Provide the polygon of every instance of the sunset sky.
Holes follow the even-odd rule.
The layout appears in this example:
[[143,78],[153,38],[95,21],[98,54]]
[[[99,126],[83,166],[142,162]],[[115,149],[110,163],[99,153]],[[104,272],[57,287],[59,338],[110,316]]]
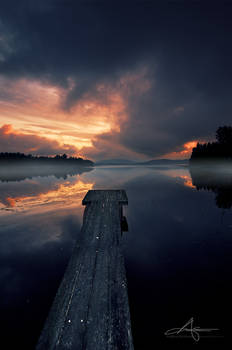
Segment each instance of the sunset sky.
[[42,155],[68,154],[96,160],[116,158],[143,160],[158,158],[188,158],[197,142],[213,140],[217,126],[232,125],[232,63],[232,1],[129,1],[25,0],[9,0],[0,2],[0,152],[21,152]]

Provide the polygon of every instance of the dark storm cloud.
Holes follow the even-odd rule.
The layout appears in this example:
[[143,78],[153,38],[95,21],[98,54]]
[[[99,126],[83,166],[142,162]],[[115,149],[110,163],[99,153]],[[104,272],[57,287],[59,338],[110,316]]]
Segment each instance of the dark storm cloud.
[[[51,82],[64,87],[73,86],[62,106],[67,109],[75,102],[87,93],[97,96],[96,87],[100,82],[115,85],[120,76],[143,65],[147,67],[152,88],[141,96],[131,94],[128,100],[128,119],[123,125],[119,138],[120,143],[132,151],[149,156],[156,156],[177,149],[185,142],[195,139],[211,137],[218,125],[230,123],[232,112],[230,104],[232,47],[231,38],[231,2],[167,2],[137,1],[123,2],[109,1],[105,2],[93,1],[51,1],[47,2],[17,1],[10,1],[0,5],[2,35],[1,40],[2,49],[0,65],[0,73],[11,79],[19,77],[34,78]],[[97,143],[101,142],[100,135]]]
[[138,40],[136,32],[138,32],[136,14],[130,14],[129,8],[120,7],[112,7],[106,4],[85,2],[67,1],[54,1],[52,7],[46,11],[38,11],[37,6],[28,6],[28,2],[11,2],[1,10],[3,27],[5,26],[6,41],[11,33],[11,43],[14,48],[6,61],[2,63],[2,73],[14,76],[24,74],[34,77],[42,77],[53,80],[65,86],[69,77],[77,78],[78,91],[85,90],[95,81],[116,73],[119,68],[124,69],[134,63],[128,58],[134,56],[136,47],[132,44]]

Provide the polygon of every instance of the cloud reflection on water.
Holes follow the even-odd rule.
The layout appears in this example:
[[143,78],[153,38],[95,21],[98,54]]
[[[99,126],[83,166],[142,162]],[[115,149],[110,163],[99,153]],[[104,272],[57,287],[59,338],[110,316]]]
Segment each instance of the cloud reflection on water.
[[[163,341],[162,328],[168,329],[168,322],[180,324],[188,316],[195,312],[207,320],[212,319],[217,327],[224,329],[223,320],[221,313],[230,297],[231,291],[215,289],[215,281],[224,286],[230,273],[232,240],[230,224],[232,219],[230,211],[223,219],[223,225],[220,219],[221,212],[214,202],[214,194],[207,191],[198,191],[193,187],[188,167],[97,167],[90,172],[58,179],[53,176],[33,178],[18,182],[0,182],[0,199],[2,207],[10,210],[0,210],[1,219],[0,228],[0,297],[4,322],[3,332],[8,340],[12,330],[12,320],[14,316],[14,332],[18,343],[25,349],[31,349],[36,342],[74,245],[78,238],[82,221],[83,208],[81,201],[88,190],[92,188],[96,189],[125,188],[130,203],[124,210],[128,219],[129,231],[123,235],[125,245],[124,250],[127,272],[134,337],[137,348],[142,348],[145,340],[153,342],[155,347],[156,342]],[[212,304],[216,299],[218,293],[222,297],[212,311]],[[7,202],[7,198],[12,198],[14,206]],[[186,294],[186,284],[189,288]]]
[[[35,178],[32,180],[27,179],[20,183],[0,183],[0,188],[1,192],[0,197],[0,209],[4,210],[21,211],[25,212],[32,211],[38,213],[42,211],[49,211],[57,209],[61,207],[63,208],[68,207],[81,207],[81,202],[86,192],[93,187],[93,183],[87,183],[82,181],[78,175],[73,177],[69,177],[65,180],[59,180],[54,177],[40,178]],[[0,215],[5,215],[1,210]]]

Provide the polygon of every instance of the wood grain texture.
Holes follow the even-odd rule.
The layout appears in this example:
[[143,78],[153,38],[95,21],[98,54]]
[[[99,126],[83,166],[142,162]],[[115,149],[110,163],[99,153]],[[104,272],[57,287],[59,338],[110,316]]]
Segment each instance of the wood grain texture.
[[121,249],[121,227],[122,205],[128,203],[125,191],[121,190],[90,190],[82,201],[86,205],[80,237],[76,243],[74,250],[41,335],[36,350],[47,349],[105,350],[128,349],[133,350],[133,346],[127,290],[127,283],[123,257]]

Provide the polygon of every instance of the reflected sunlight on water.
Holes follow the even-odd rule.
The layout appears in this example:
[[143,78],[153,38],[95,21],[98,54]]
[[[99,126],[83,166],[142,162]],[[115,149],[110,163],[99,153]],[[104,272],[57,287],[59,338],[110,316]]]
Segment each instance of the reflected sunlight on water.
[[[0,208],[1,210],[0,215],[4,215],[4,211],[34,211],[38,212],[57,209],[61,207],[81,207],[81,202],[86,192],[92,188],[94,183],[84,182],[77,176],[68,178],[68,179],[62,181],[53,179],[52,189],[48,189],[47,186],[41,186],[41,178],[30,180],[25,180],[24,183],[30,186],[24,187],[25,192],[18,195],[12,183],[1,183],[1,186],[4,190],[0,198]],[[30,185],[34,186],[36,190],[39,186],[39,192],[33,192]]]
[[[4,177],[0,184],[0,303],[3,335],[14,350],[19,347],[28,350],[34,348],[74,246],[78,239],[82,227],[84,206],[80,203],[89,189],[125,189],[130,203],[123,209],[128,222],[129,231],[123,234],[123,245],[128,284],[133,336],[135,349],[152,348],[161,345],[171,349],[173,344],[164,337],[164,332],[169,328],[181,325],[192,316],[200,319],[200,325],[214,326],[222,330],[222,335],[230,331],[229,326],[224,321],[224,314],[231,315],[229,308],[231,297],[230,281],[232,261],[232,178],[230,169],[216,168],[216,172],[210,169],[174,165],[146,167],[138,166],[99,166],[88,171],[69,176],[57,174],[46,176],[26,177],[25,173],[18,182],[15,177]],[[188,343],[185,348],[190,348]]]
[[184,186],[194,189],[197,187],[193,185],[191,176],[190,175],[189,170],[186,168],[181,168],[173,169],[167,168],[167,169],[159,171],[159,173],[176,179],[182,181]]

